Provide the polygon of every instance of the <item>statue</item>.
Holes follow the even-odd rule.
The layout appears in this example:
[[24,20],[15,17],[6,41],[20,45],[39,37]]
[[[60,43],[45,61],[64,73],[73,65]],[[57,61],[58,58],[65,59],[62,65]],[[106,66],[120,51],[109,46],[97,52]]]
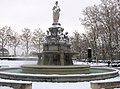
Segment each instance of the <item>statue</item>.
[[53,25],[60,25],[58,22],[60,14],[60,7],[58,5],[58,0],[57,2],[56,0],[55,5],[53,8]]

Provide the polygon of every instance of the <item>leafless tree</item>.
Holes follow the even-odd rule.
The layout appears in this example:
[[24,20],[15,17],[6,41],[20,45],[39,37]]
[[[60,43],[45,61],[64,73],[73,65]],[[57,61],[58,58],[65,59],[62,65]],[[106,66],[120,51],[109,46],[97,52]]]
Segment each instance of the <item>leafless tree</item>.
[[99,28],[98,30],[99,21],[99,17],[98,19],[99,15],[98,12],[99,14],[99,10],[97,6],[95,5],[92,7],[88,7],[83,11],[84,15],[84,19],[82,19],[82,24],[87,28],[89,33],[88,32],[89,43],[91,44],[91,48],[94,49],[93,51],[95,55],[96,61],[98,56],[96,55],[98,55],[97,52],[98,48],[97,47],[97,42],[99,31],[98,32]]
[[42,43],[44,40],[45,33],[39,28],[40,29],[35,29],[33,33],[32,40],[34,48],[36,48],[40,54],[40,52],[42,47],[41,48],[42,44]]
[[16,56],[16,49],[18,46],[19,44],[20,46],[20,37],[17,32],[14,32],[13,35],[12,34],[9,38],[9,39],[8,43],[9,41],[8,45],[13,48],[14,52],[14,56]]
[[22,31],[22,33],[21,38],[23,47],[25,47],[26,51],[25,52],[26,56],[28,56],[30,48],[31,48],[31,41],[32,35],[30,29],[26,28],[25,27]]
[[4,28],[3,26],[0,30],[0,42],[2,50],[2,55],[4,58],[4,52],[3,48],[7,45],[8,41],[8,38],[12,35],[12,31],[10,27],[6,26]]
[[[70,37],[70,41],[71,41],[71,47],[73,51],[75,51],[78,52],[80,54],[78,55],[78,59],[82,59],[82,58],[85,58],[86,55],[85,55],[87,50],[87,48],[89,44],[88,44],[88,39],[87,39],[85,34],[82,34],[77,31],[74,31],[74,33],[73,33],[74,35],[72,37]],[[87,44],[88,44],[88,45]],[[86,46],[87,45],[87,46]]]
[[119,34],[120,20],[119,11],[116,4],[117,2],[113,0],[101,0],[102,3],[99,5],[98,6],[96,5],[89,7],[88,7],[83,11],[84,17],[85,18],[81,19],[82,24],[87,28],[88,32],[88,33],[91,38],[88,39],[93,41],[92,44],[93,42],[92,48],[94,49],[94,53],[96,58],[96,61],[99,57],[99,55],[97,55],[102,53],[105,57],[105,55],[109,55],[109,58],[112,62],[113,58],[113,55],[115,50],[120,46],[119,42],[119,38],[120,32]]

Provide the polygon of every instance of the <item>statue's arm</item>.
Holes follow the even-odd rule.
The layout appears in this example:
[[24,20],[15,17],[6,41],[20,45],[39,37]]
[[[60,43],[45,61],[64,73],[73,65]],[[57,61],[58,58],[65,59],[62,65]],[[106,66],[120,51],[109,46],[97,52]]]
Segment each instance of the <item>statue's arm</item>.
[[59,12],[61,11],[60,7],[59,10],[58,8]]
[[52,10],[55,10],[56,7],[54,6]]

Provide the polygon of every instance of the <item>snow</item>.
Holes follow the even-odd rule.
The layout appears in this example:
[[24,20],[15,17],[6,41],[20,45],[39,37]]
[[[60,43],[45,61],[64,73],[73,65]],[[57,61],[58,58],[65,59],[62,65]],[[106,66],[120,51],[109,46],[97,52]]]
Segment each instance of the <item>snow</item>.
[[0,66],[3,67],[19,67],[23,64],[37,64],[37,61],[18,61],[12,60],[14,61],[5,60],[1,60],[0,62]]
[[4,86],[0,86],[0,89],[14,89],[9,87]]
[[[119,81],[120,81],[120,76],[117,77],[109,79],[103,80],[92,81],[90,81],[94,83],[97,82],[95,83],[100,82],[109,82],[114,81],[112,82]],[[120,74],[120,73],[119,72],[119,74]]]
[[0,82],[9,83],[7,82],[16,83],[25,84],[29,84],[33,82],[27,81],[23,81],[19,80],[19,81],[14,80],[10,80],[0,79]]
[[[48,82],[32,82],[32,89],[41,89],[39,88],[44,89],[91,89],[90,86],[90,82],[82,82],[68,83],[70,82],[64,83],[60,83],[54,82],[56,83]],[[22,65],[23,64],[35,64],[38,62],[36,61],[12,61],[4,60],[0,60],[0,66],[14,67],[18,67]],[[107,64],[101,63],[90,63],[78,62],[74,61],[75,66],[76,65],[85,64],[89,64],[91,66],[104,66]],[[116,81],[120,80],[120,77],[115,77],[117,78],[113,78],[104,80],[98,80],[102,82],[105,81]],[[0,86],[0,89],[14,89],[9,87],[8,87]],[[14,82],[16,81],[14,80],[4,80],[5,81]],[[0,81],[4,81],[2,79],[0,79]],[[93,80],[92,82],[94,82]],[[97,82],[96,80],[95,82]]]
[[[43,89],[92,89],[90,87],[90,83],[89,82],[85,82],[71,83],[49,83],[41,82],[37,83],[39,82],[34,82],[33,84],[33,88],[31,89],[36,89],[41,87]],[[87,86],[86,87],[86,85],[87,85]]]
[[72,62],[76,65],[82,65],[80,64],[85,65],[91,65],[89,66],[94,67],[97,66],[95,67],[99,66],[97,67],[102,66],[106,66],[108,64],[104,63],[94,63],[90,62],[92,63],[86,62],[82,62],[74,61]]

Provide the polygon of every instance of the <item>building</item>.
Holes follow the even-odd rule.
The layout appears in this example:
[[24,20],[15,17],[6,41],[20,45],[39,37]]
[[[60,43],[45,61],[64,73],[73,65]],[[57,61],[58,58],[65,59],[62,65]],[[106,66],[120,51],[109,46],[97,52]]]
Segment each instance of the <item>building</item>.
[[8,57],[9,55],[9,51],[5,48],[0,48],[0,57]]

